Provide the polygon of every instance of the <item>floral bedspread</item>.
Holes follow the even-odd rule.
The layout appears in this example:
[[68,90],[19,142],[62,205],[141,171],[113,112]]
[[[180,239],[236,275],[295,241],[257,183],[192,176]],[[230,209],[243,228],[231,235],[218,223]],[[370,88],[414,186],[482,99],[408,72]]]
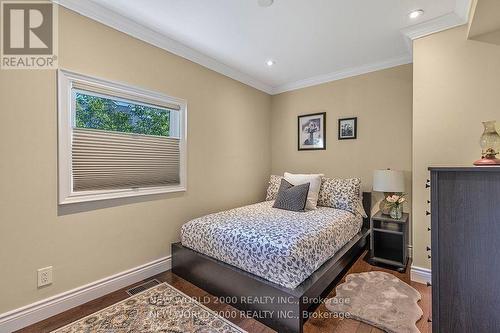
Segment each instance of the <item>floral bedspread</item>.
[[315,210],[303,212],[295,212],[273,208],[273,201],[268,201],[204,216],[193,220],[182,226],[181,241],[184,246],[288,288],[295,288],[315,271],[361,230],[362,217],[343,210],[325,207],[319,207]]

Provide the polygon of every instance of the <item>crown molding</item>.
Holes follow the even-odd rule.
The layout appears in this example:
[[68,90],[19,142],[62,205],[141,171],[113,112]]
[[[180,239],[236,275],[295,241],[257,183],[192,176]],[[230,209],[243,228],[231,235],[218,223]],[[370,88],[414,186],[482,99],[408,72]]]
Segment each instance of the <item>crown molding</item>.
[[117,13],[109,9],[89,0],[54,0],[52,2],[105,25],[174,54],[189,60],[214,71],[269,94],[272,94],[272,87],[250,76],[220,62],[210,57],[180,43],[131,19]]
[[455,13],[453,12],[424,22],[401,30],[401,33],[411,41],[435,33],[455,27],[467,23],[465,20]]
[[405,56],[395,58],[380,62],[345,69],[338,71],[301,80],[276,87],[273,91],[273,95],[285,92],[299,89],[313,86],[350,77],[356,76],[405,64],[412,63],[412,58],[408,55],[403,55]]
[[333,81],[405,64],[412,63],[412,40],[467,23],[471,6],[472,0],[456,0],[455,12],[400,30],[408,46],[408,54],[403,56],[378,62],[345,69],[335,72],[312,77],[274,87],[264,83],[244,73],[180,43],[131,19],[117,13],[90,0],[52,0],[57,4],[110,27],[179,56],[252,87],[272,95]]
[[408,50],[408,54],[399,58],[395,58],[380,62],[346,69],[340,71],[322,75],[278,86],[273,89],[273,95],[276,94],[320,84],[372,72],[413,62],[413,40],[419,38],[435,33],[456,27],[468,23],[469,14],[472,2],[472,0],[456,0],[455,12],[445,15],[411,26],[400,31],[405,38]]
[[413,50],[412,46],[413,44],[413,40],[433,34],[442,31],[466,24],[468,23],[470,11],[472,4],[472,0],[456,0],[455,10],[451,13],[417,24],[401,30],[401,32],[405,38],[409,52],[412,54]]

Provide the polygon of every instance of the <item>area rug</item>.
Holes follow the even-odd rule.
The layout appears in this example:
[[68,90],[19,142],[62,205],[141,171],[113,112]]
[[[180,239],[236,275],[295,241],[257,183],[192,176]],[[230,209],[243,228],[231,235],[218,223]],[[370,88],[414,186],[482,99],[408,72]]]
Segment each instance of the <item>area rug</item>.
[[170,333],[238,333],[246,332],[170,285],[164,283],[131,297],[125,300],[54,331],[56,333],[151,333],[155,332]]
[[345,282],[336,287],[336,296],[326,301],[326,307],[331,311],[337,313],[342,313],[347,317],[364,322],[390,333],[420,333],[415,324],[421,317],[423,313],[417,303],[421,298],[420,293],[416,290],[393,275],[384,272],[372,271],[374,272],[357,273],[348,275]]

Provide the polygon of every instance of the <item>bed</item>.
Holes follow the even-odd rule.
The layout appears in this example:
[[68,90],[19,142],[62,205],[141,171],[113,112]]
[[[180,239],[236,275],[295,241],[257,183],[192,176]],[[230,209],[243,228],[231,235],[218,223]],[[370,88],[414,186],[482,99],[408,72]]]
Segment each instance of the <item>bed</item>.
[[[339,209],[320,207],[316,210],[304,212],[294,212],[272,208],[272,202],[264,202],[209,215],[191,221],[183,225],[181,233],[181,243],[172,244],[172,272],[189,281],[216,296],[221,296],[235,307],[249,312],[256,319],[280,332],[300,332],[309,312],[319,305],[321,296],[326,296],[338,277],[357,259],[367,244],[369,219]],[[371,206],[371,193],[364,193],[363,206],[368,213]]]
[[181,233],[181,245],[261,277],[267,280],[288,288],[295,288],[315,271],[361,230],[362,222],[362,215],[355,215],[348,211],[326,207],[318,207],[318,209],[304,212],[296,212],[273,208],[273,201],[267,201],[205,216],[191,221],[183,225]]

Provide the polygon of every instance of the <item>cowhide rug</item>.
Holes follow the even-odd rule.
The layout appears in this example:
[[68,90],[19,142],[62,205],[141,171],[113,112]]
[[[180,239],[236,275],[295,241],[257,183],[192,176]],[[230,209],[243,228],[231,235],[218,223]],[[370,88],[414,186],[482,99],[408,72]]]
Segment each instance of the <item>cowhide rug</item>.
[[364,322],[390,333],[420,333],[415,324],[421,317],[423,313],[417,303],[422,298],[419,292],[393,275],[383,272],[373,271],[363,273],[349,274],[346,278],[345,282],[336,287],[336,296],[326,301],[326,307],[333,312],[343,313],[350,318]]

